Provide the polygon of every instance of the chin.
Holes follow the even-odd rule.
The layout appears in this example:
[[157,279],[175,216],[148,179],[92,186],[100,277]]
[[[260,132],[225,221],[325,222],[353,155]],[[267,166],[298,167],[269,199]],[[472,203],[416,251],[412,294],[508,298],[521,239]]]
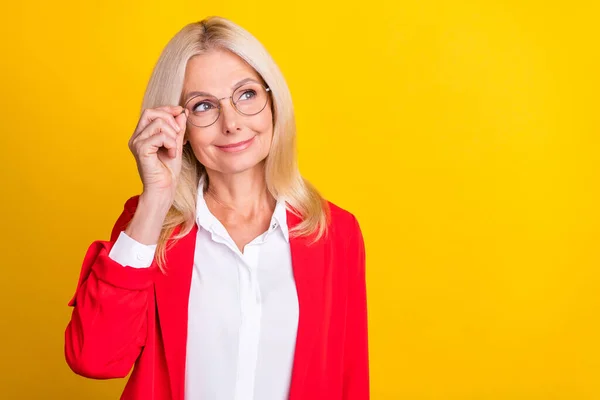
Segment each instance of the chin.
[[235,174],[244,172],[252,169],[261,165],[266,157],[264,158],[254,156],[252,157],[241,157],[237,159],[223,160],[223,163],[220,163],[218,170],[223,173],[228,174]]

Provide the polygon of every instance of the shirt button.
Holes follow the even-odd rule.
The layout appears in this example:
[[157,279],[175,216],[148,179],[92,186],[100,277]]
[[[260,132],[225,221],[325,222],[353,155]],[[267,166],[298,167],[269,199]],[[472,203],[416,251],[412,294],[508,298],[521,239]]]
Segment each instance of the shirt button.
[[136,256],[137,260],[142,261],[146,260],[145,259],[143,255],[138,253]]
[[272,226],[273,230],[275,227],[276,229],[277,223],[273,223]]

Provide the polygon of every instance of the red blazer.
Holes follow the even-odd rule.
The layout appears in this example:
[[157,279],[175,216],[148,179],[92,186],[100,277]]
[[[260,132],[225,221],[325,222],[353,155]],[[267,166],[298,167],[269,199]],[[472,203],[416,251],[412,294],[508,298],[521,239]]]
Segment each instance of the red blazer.
[[[167,252],[167,274],[161,273],[154,261],[150,268],[142,269],[122,266],[108,258],[111,247],[133,216],[139,199],[135,196],[128,200],[112,231],[111,241],[94,241],[86,252],[75,295],[69,303],[74,309],[65,333],[65,355],[67,363],[74,372],[85,377],[100,379],[124,377],[134,368],[120,399],[184,400],[184,390],[188,304],[197,226]],[[289,400],[364,400],[369,398],[369,382],[364,242],[357,220],[352,214],[330,203],[331,213],[330,231],[328,235],[313,244],[306,237],[290,237],[293,270],[299,302],[299,318]],[[290,229],[301,221],[288,210],[287,221]]]

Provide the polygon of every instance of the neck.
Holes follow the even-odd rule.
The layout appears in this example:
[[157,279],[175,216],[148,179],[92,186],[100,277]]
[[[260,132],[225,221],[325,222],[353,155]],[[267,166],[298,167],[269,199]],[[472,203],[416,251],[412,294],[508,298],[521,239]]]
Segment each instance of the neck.
[[205,187],[205,199],[209,208],[218,209],[218,213],[227,219],[241,216],[250,218],[255,215],[265,211],[272,212],[275,206],[275,200],[268,191],[265,178],[264,164],[261,164],[249,170],[235,174],[224,174],[217,171],[207,170],[208,180],[208,187]]

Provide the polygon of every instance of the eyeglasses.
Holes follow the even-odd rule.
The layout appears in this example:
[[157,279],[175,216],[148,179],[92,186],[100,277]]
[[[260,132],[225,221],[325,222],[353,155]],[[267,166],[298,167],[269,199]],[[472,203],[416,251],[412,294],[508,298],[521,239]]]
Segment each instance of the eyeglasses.
[[241,114],[245,116],[252,116],[258,114],[264,109],[268,102],[268,96],[269,88],[257,82],[251,81],[234,90],[233,94],[228,97],[218,98],[206,93],[200,93],[195,95],[186,101],[184,108],[188,110],[188,122],[195,126],[204,128],[213,125],[218,119],[222,110],[221,100],[229,99],[233,107]]

